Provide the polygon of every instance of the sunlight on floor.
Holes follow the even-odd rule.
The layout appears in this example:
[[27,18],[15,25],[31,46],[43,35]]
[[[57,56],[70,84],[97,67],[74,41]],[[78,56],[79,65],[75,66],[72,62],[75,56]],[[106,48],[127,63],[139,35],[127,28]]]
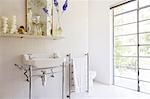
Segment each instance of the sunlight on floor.
[[73,94],[72,96],[74,97],[71,99],[150,99],[150,95],[134,91],[130,90],[115,86],[111,85],[111,86],[106,85],[95,82],[94,85],[93,93],[92,91],[89,95],[85,94],[75,94],[77,95]]

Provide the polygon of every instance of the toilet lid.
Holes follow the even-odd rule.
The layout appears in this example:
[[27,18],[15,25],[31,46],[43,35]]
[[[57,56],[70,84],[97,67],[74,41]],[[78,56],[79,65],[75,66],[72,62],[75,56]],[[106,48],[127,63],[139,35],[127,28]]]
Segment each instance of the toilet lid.
[[96,71],[90,71],[90,76],[93,80],[96,76]]

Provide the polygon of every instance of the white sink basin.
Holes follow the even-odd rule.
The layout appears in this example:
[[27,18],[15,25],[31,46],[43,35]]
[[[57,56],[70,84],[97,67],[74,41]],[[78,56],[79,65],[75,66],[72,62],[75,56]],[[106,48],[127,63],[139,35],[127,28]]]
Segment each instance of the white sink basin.
[[24,54],[23,57],[23,63],[26,65],[30,65],[37,68],[41,68],[52,67],[63,65],[61,64],[66,60],[63,58],[50,58],[48,55],[48,54],[43,55],[45,54],[35,54],[37,55],[31,54]]

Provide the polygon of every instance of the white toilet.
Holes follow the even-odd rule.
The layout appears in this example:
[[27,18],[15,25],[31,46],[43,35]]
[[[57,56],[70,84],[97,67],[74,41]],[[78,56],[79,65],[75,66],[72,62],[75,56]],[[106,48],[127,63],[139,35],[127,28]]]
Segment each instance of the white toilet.
[[96,76],[96,71],[90,71],[89,74],[90,78],[89,81],[90,79],[89,84],[89,92],[91,93],[93,90],[93,82]]

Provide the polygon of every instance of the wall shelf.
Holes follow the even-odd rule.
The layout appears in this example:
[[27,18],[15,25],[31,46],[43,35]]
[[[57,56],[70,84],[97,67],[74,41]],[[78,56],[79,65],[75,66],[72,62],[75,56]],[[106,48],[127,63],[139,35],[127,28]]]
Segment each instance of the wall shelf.
[[38,39],[44,39],[57,40],[64,39],[64,37],[60,36],[53,37],[51,36],[42,36],[34,35],[20,34],[13,34],[5,33],[7,34],[1,33],[0,32],[0,37],[7,37],[20,38],[25,38]]

